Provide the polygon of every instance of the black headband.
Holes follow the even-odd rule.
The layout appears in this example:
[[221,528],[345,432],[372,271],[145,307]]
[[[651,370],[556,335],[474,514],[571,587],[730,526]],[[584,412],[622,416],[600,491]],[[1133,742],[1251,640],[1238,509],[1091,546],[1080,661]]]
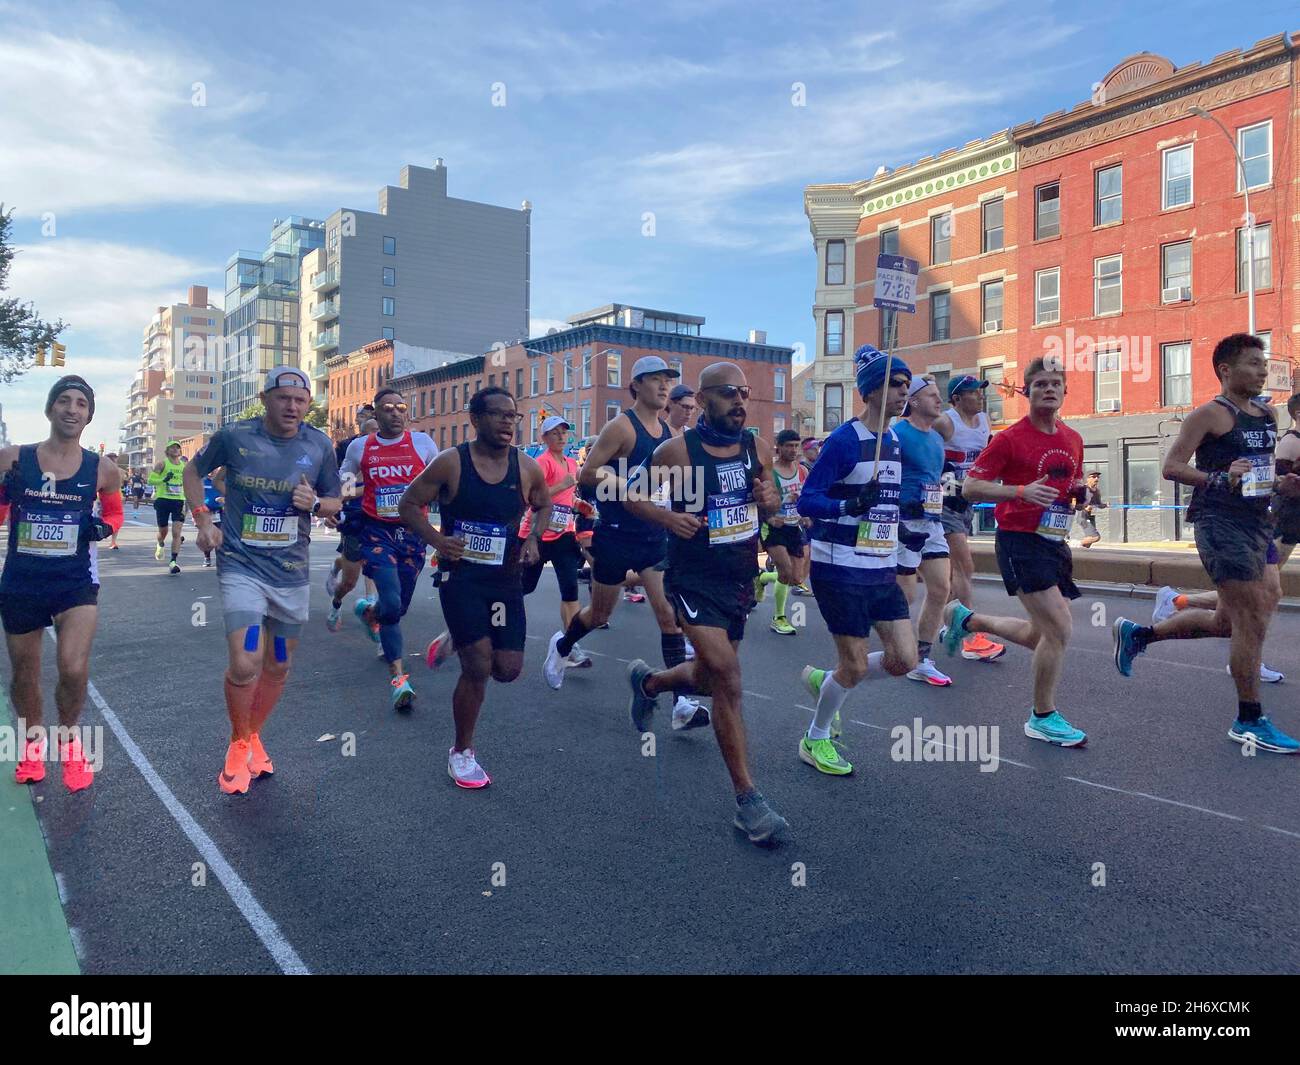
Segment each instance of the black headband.
[[79,391],[85,395],[89,404],[90,414],[87,420],[87,425],[93,419],[95,408],[95,397],[93,389],[80,376],[70,375],[58,380],[50,390],[45,407],[45,415],[49,415],[58,396],[65,391],[72,390]]

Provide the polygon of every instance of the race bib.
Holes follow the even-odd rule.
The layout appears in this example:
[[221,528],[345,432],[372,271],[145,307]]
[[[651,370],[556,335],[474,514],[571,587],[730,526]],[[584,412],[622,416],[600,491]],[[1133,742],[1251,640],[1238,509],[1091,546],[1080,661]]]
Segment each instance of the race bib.
[[574,521],[574,510],[569,506],[553,503],[550,517],[547,528],[548,532],[562,534],[572,530]]
[[656,506],[665,509],[671,509],[672,500],[671,497],[671,485],[665,482],[651,494],[650,501]]
[[1068,535],[1073,514],[1068,504],[1057,502],[1043,509],[1037,531],[1043,537],[1055,540],[1064,540]]
[[937,483],[923,483],[921,487],[923,511],[927,516],[940,517],[942,513],[942,493],[941,486]]
[[17,550],[21,554],[43,557],[68,557],[76,554],[80,527],[80,516],[78,512],[31,510],[24,508],[22,519],[17,524]]
[[859,522],[855,546],[855,553],[876,557],[890,557],[895,553],[897,545],[898,525],[898,515],[897,508],[892,506],[870,508],[867,513],[865,519]]
[[509,528],[504,525],[456,520],[453,529],[453,536],[465,541],[466,547],[461,557],[461,561],[484,565],[499,566],[504,565]]
[[758,510],[750,492],[734,492],[712,495],[707,498],[707,509],[710,546],[743,542],[752,538],[758,532]]
[[1252,467],[1243,477],[1241,483],[1241,493],[1244,498],[1258,498],[1270,496],[1273,490],[1275,474],[1274,458],[1271,454],[1248,455]]
[[298,542],[299,524],[297,511],[293,508],[282,509],[254,505],[244,515],[240,540],[248,546],[277,550],[291,547]]
[[375,503],[377,515],[380,519],[393,520],[398,519],[398,506],[406,490],[409,486],[405,484],[380,486],[375,488]]
[[787,520],[794,521],[798,520],[797,502],[800,494],[800,485],[796,483],[786,488],[784,493],[780,509],[780,515]]

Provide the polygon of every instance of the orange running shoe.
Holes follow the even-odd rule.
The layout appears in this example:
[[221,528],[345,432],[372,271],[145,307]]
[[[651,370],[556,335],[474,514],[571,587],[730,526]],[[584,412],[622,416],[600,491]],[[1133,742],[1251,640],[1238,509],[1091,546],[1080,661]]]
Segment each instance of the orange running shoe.
[[248,765],[251,778],[257,778],[263,775],[274,775],[274,766],[261,741],[259,734],[253,733],[249,740],[249,760]]
[[218,782],[221,790],[227,794],[243,794],[248,791],[250,780],[249,760],[250,756],[249,742],[245,740],[237,740],[230,743],[225,759],[223,770],[219,775]]
[[20,784],[39,782],[45,778],[45,745],[43,741],[29,741],[25,744],[23,757],[19,762],[15,771],[15,781]]
[[992,641],[983,633],[975,633],[964,640],[962,644],[962,657],[969,660],[993,661],[1006,653],[1005,645]]
[[85,760],[80,741],[75,739],[60,747],[60,757],[64,784],[70,792],[76,792],[89,787],[93,782],[93,771]]

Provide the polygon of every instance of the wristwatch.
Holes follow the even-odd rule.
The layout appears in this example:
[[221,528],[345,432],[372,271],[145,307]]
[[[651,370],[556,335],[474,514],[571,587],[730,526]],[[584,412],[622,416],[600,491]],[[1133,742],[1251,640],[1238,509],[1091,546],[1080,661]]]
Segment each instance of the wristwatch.
[[321,500],[317,499],[313,505],[311,509],[311,514],[314,516],[318,514],[319,509],[321,505]]

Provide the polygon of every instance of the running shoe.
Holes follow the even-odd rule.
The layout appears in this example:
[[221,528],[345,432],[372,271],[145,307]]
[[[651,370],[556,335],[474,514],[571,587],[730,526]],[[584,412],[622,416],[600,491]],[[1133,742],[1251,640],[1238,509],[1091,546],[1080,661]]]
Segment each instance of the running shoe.
[[943,617],[944,628],[940,635],[940,640],[949,656],[954,656],[957,652],[959,643],[965,630],[965,622],[973,613],[958,600],[954,599],[944,606]]
[[164,560],[164,551],[162,543],[157,543],[154,554],[155,560],[160,562]]
[[1074,727],[1056,710],[1042,718],[1032,712],[1024,727],[1026,736],[1064,747],[1073,747],[1085,745],[1087,737],[1084,732]]
[[710,724],[710,716],[708,710],[695,701],[685,696],[680,696],[676,701],[673,709],[671,725],[674,730],[685,730],[706,727]]
[[368,609],[373,606],[375,601],[364,597],[358,600],[354,606],[354,614],[371,640],[378,643],[380,638],[378,623],[367,621],[365,614]]
[[337,632],[341,629],[342,623],[342,610],[341,606],[335,606],[332,601],[325,619],[327,630],[333,633]]
[[543,667],[544,677],[549,686],[556,690],[561,688],[564,677],[564,661],[557,649],[558,643],[563,639],[564,633],[557,631],[550,639],[546,658]]
[[1253,738],[1254,746],[1269,752],[1283,754],[1293,754],[1300,753],[1300,742],[1280,730],[1265,715],[1256,721],[1246,722],[1236,719],[1228,732],[1229,740],[1246,745]]
[[1006,652],[1005,645],[991,640],[983,633],[975,633],[964,640],[962,644],[962,658],[970,660],[993,661],[1003,656]]
[[801,674],[801,681],[815,699],[820,698],[821,686],[828,671],[810,666],[805,666]]
[[696,656],[695,648],[689,639],[684,637],[684,646],[686,658],[688,660],[693,660]]
[[328,597],[333,601],[336,597],[337,589],[340,575],[339,571],[332,566],[325,580],[325,588]]
[[934,686],[947,686],[952,684],[951,678],[937,669],[932,659],[927,657],[919,662],[917,666],[907,674],[908,678],[917,681],[927,683]]
[[46,749],[44,741],[27,741],[24,747],[24,753],[15,770],[15,782],[21,784],[41,782],[45,776]]
[[783,616],[774,618],[770,625],[771,631],[783,635],[797,635],[797,629]]
[[792,587],[791,592],[792,595],[807,597],[811,597],[814,593],[806,584],[802,583]]
[[767,583],[763,581],[763,574],[760,575],[754,579],[754,595],[755,605],[762,604],[765,600],[767,592]]
[[250,749],[248,741],[236,740],[229,745],[223,770],[218,777],[219,786],[225,794],[245,794],[248,790],[251,778],[249,766]]
[[801,738],[798,751],[799,759],[828,775],[849,775],[854,767],[845,760],[830,739],[811,739],[806,735]]
[[171,560],[169,563],[168,570],[171,575],[177,575],[181,572],[181,568],[176,560]]
[[628,679],[631,690],[631,697],[629,703],[629,711],[633,725],[639,733],[646,733],[658,700],[644,691],[644,681],[654,672],[645,661],[638,659],[629,664]]
[[788,836],[789,828],[788,822],[774,810],[763,796],[755,791],[748,796],[737,798],[737,811],[733,822],[736,828],[744,832],[752,843],[762,845],[775,845],[784,841]]
[[90,787],[93,782],[93,771],[86,761],[80,741],[74,737],[69,743],[60,746],[60,760],[62,764],[62,773],[64,784],[71,793]]
[[111,545],[111,550],[120,550],[120,546],[115,543]]
[[1162,586],[1157,593],[1152,614],[1152,625],[1158,624],[1171,617],[1178,611],[1174,601],[1178,593],[1172,586]]
[[593,666],[594,662],[592,658],[576,644],[574,644],[568,656],[563,660],[564,668],[589,668]]
[[402,674],[391,679],[390,684],[392,688],[391,696],[393,709],[400,711],[406,711],[410,709],[415,699],[415,694],[409,682],[409,674]]
[[212,564],[211,557],[205,555],[203,563],[203,568],[211,568]]
[[458,752],[454,747],[449,750],[448,773],[458,787],[469,789],[482,788],[491,784],[491,779],[477,761],[473,747]]
[[449,631],[445,630],[434,638],[428,646],[425,657],[428,668],[436,670],[452,653],[454,646]]
[[646,601],[646,597],[644,593],[629,592],[625,592],[624,597],[625,601],[632,603],[641,603]]
[[248,744],[249,748],[249,770],[251,778],[257,778],[263,775],[274,775],[274,766],[262,743],[258,733],[253,733],[250,737]]
[[[1272,669],[1265,664],[1261,663],[1259,675],[1260,681],[1264,683],[1281,683],[1285,678],[1285,674]],[[1224,668],[1230,676],[1231,672],[1230,664]]]
[[1139,645],[1137,633],[1140,627],[1136,622],[1121,617],[1116,619],[1112,627],[1115,665],[1120,674],[1127,677],[1132,675],[1132,666],[1134,658],[1143,653],[1145,648]]

